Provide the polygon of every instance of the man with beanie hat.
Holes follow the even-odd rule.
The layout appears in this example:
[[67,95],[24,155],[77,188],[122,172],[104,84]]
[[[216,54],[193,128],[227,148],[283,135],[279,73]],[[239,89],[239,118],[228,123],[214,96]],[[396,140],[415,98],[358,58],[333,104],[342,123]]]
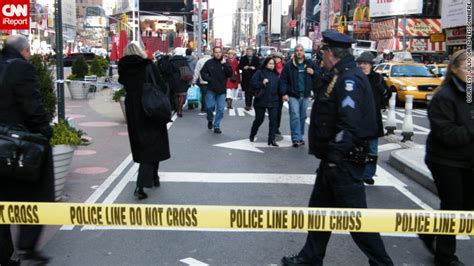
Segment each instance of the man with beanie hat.
[[377,136],[368,140],[370,161],[365,168],[363,179],[366,184],[373,185],[374,181],[373,177],[376,172],[378,145],[378,137],[384,136],[383,124],[382,120],[381,109],[386,109],[385,98],[389,93],[388,88],[382,76],[373,70],[373,63],[374,57],[372,53],[367,51],[361,54],[356,60],[358,66],[367,77],[371,86],[371,91],[374,98],[374,103],[375,107],[374,111],[376,115],[377,125]]

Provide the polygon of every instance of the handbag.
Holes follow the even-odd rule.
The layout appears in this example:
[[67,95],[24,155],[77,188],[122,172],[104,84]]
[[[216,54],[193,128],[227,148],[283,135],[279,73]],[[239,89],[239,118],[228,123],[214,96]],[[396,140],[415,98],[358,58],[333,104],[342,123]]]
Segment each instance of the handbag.
[[237,75],[236,77],[235,72],[233,72],[231,78],[230,77],[231,82],[236,82],[237,80]]
[[41,176],[42,169],[48,143],[48,139],[44,136],[42,134],[29,132],[23,125],[10,126],[0,125],[0,182],[3,183],[32,184],[37,184]]
[[181,80],[186,81],[191,81],[193,78],[194,73],[192,72],[191,68],[187,65],[185,66],[183,66],[179,67],[180,77]]
[[145,81],[143,85],[142,104],[145,115],[151,119],[161,123],[167,123],[171,121],[171,105],[169,99],[160,89],[157,84],[155,79],[154,74],[151,68],[151,64],[147,64],[145,72]]

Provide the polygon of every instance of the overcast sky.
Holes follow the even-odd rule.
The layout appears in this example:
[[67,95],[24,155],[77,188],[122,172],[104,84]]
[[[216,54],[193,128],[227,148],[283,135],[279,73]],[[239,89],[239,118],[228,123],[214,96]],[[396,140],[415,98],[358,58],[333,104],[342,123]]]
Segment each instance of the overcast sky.
[[237,0],[208,0],[209,2],[210,8],[214,8],[214,18],[215,16],[214,25],[215,30],[214,37],[217,38],[222,38],[224,45],[232,43],[232,34],[233,30],[232,23],[233,14],[236,10]]

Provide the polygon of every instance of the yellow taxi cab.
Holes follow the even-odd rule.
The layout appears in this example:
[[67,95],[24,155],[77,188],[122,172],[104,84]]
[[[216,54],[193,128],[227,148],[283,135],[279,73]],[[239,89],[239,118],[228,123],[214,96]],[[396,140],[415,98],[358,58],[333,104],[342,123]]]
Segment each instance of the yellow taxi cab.
[[437,77],[433,72],[429,71],[425,65],[412,62],[390,62],[377,65],[374,71],[382,74],[390,90],[397,93],[397,103],[399,104],[406,101],[406,95],[413,95],[413,102],[429,102],[432,98],[435,89],[441,84],[442,80]]

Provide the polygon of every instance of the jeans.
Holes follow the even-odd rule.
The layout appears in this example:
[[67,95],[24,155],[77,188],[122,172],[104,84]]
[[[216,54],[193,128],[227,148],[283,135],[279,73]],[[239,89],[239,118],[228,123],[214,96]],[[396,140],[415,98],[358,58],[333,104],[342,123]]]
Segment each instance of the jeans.
[[[224,109],[226,94],[216,94],[214,91],[208,90],[206,95],[207,115],[207,119],[209,122],[213,122],[214,128],[220,128],[220,124],[224,116]],[[214,119],[214,109],[216,109],[216,113],[215,120]]]
[[302,141],[304,137],[305,128],[305,124],[307,116],[307,110],[309,102],[307,98],[303,97],[297,98],[293,97],[289,97],[289,109],[290,121],[291,137],[292,141]]
[[259,128],[264,121],[265,115],[265,111],[268,110],[269,116],[269,128],[268,141],[273,141],[275,140],[276,128],[276,123],[278,107],[266,107],[254,106],[255,110],[255,115],[256,113],[255,119],[252,125],[251,131],[251,135],[254,136],[257,134]]
[[[377,162],[372,163],[366,164],[363,177],[365,179],[373,179],[374,174],[375,176],[376,170]],[[369,155],[376,156],[377,156],[378,150],[378,138],[376,138],[368,140],[368,151]]]

